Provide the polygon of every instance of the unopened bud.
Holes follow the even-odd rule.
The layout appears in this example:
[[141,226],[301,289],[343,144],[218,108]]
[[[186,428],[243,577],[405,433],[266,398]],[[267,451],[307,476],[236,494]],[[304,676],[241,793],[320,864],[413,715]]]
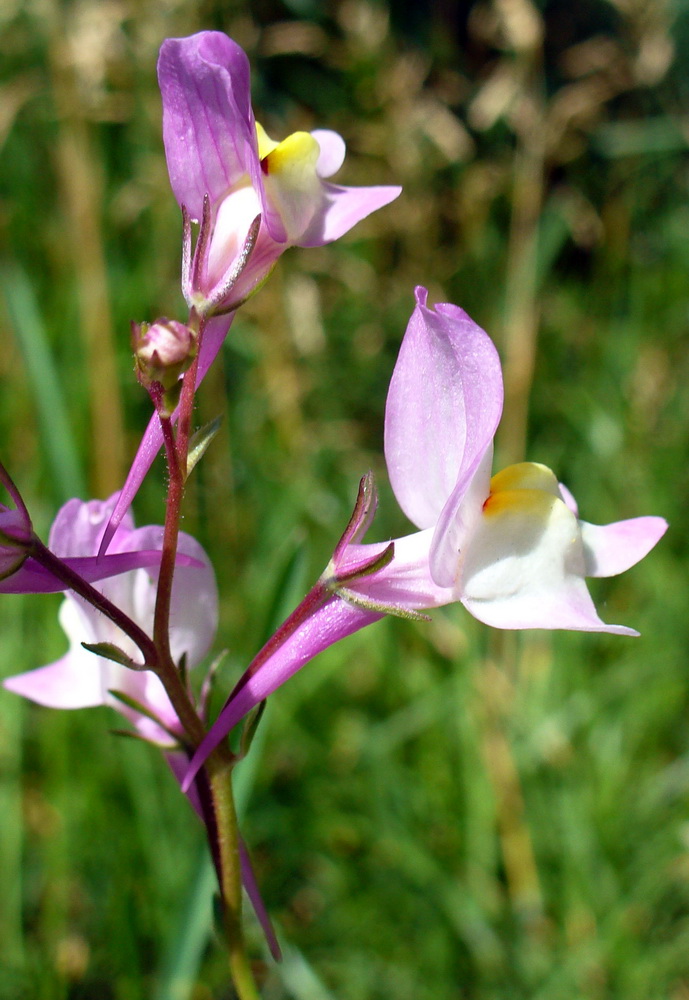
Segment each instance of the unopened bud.
[[181,376],[190,366],[196,355],[197,344],[194,333],[187,325],[162,317],[151,325],[144,323],[140,324],[132,323],[132,341],[139,375],[144,385],[149,386],[153,382],[159,383],[165,391],[172,390]]

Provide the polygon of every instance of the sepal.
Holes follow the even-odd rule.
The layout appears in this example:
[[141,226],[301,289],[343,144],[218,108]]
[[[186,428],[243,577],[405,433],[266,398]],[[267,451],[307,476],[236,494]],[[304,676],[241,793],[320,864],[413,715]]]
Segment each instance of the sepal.
[[188,451],[186,475],[188,477],[205,453],[210,444],[218,432],[222,422],[222,416],[218,416],[197,430],[191,437]]
[[[151,707],[139,701],[121,690],[109,688],[108,692],[111,696],[124,705],[152,721],[171,737],[174,742],[174,749],[182,748],[181,736],[168,726],[157,713],[153,711]],[[142,738],[146,741],[158,745],[157,741],[149,740],[143,735]]]
[[133,670],[140,671],[148,669],[147,665],[135,663],[126,653],[114,644],[109,642],[89,643],[81,642],[81,646],[89,652]]
[[263,699],[245,718],[240,739],[239,751],[237,755],[237,760],[241,760],[247,756],[254,738],[256,734],[267,704],[267,700]]

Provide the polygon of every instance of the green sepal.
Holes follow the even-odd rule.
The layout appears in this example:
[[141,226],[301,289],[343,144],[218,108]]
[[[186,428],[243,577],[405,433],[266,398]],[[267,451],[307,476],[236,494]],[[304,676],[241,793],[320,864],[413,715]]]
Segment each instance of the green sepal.
[[147,669],[145,665],[135,663],[128,655],[113,643],[105,642],[91,644],[83,642],[80,644],[88,651],[133,670],[139,671]]
[[181,746],[181,741],[180,736],[168,727],[152,710],[124,692],[113,689],[108,689],[108,693],[128,707],[152,721],[157,725],[172,738],[177,746]]
[[151,746],[164,752],[172,752],[183,749],[178,740],[173,744],[166,744],[147,738],[135,730],[115,729],[110,729],[111,735],[126,737],[137,740]]
[[177,668],[182,682],[185,687],[187,686],[188,673],[187,660],[187,654],[185,650],[180,658]]
[[196,465],[205,453],[208,447],[220,428],[222,420],[220,415],[213,420],[197,430],[191,437],[187,460],[187,466],[186,475],[189,476]]
[[246,719],[242,730],[237,758],[242,759],[246,757],[249,751],[265,709],[267,702],[265,699],[249,713]]
[[336,592],[341,598],[351,605],[371,612],[384,614],[408,620],[423,621],[432,621],[429,615],[399,606],[371,600],[347,588],[337,587]]

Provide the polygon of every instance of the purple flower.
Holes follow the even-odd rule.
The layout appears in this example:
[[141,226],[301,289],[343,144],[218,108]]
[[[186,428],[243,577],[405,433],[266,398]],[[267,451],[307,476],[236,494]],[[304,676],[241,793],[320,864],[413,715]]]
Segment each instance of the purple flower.
[[202,762],[241,718],[322,650],[387,613],[405,614],[460,601],[478,620],[499,628],[556,628],[638,635],[633,629],[601,622],[588,592],[584,577],[617,575],[643,558],[668,528],[664,518],[642,517],[598,527],[579,520],[574,500],[549,469],[534,463],[518,463],[491,477],[493,440],[503,409],[503,387],[499,356],[488,336],[460,308],[447,303],[428,308],[426,289],[416,288],[416,302],[390,383],[386,409],[385,452],[391,484],[402,509],[421,531],[386,544],[359,544],[375,510],[375,497],[363,503],[361,490],[354,516],[321,580],[244,673],[193,760],[184,782],[189,785]]
[[[54,663],[5,679],[4,687],[43,705],[56,708],[77,708],[108,704],[118,709],[133,722],[140,734],[156,741],[169,744],[171,739],[158,725],[113,696],[110,691],[119,691],[151,711],[173,732],[179,731],[179,722],[159,679],[152,672],[133,670],[85,650],[80,643],[113,643],[138,663],[142,660],[133,642],[105,616],[71,592],[67,593],[58,616],[69,642],[69,651]],[[180,558],[174,579],[171,614],[171,650],[176,663],[186,653],[188,667],[198,664],[210,648],[217,626],[217,593],[213,570],[201,546],[192,537],[181,533],[179,542]],[[94,559],[116,500],[117,494],[108,500],[84,502],[72,500],[61,508],[51,528],[49,546],[53,553],[70,561]],[[135,568],[100,583],[97,588],[150,635],[152,628],[157,582],[157,566]],[[119,559],[118,553],[153,552],[159,558],[163,529],[154,525],[135,529],[130,515],[121,523],[112,543],[113,555],[104,559]]]
[[[251,106],[249,62],[244,51],[224,33],[207,31],[183,39],[168,39],[162,44],[157,68],[163,104],[163,135],[171,184],[185,220],[182,287],[189,306],[208,318],[200,343],[196,386],[200,384],[221,346],[233,317],[224,314],[235,308],[264,281],[280,255],[290,246],[315,247],[336,240],[368,215],[395,199],[402,189],[398,186],[342,187],[326,181],[342,165],[346,147],[340,135],[328,130],[294,133],[278,144],[269,138],[254,118]],[[158,419],[154,415],[145,433],[102,542],[102,553],[108,548],[112,534],[133,500],[163,441]],[[195,250],[191,247],[191,219],[200,223]]]
[[332,131],[296,132],[280,142],[273,141],[255,121],[251,105],[249,63],[245,53],[232,39],[219,32],[206,31],[183,39],[166,39],[161,48],[157,72],[163,101],[163,134],[171,184],[178,202],[190,219],[202,224],[194,262],[187,246],[184,291],[188,301],[201,314],[233,308],[263,281],[282,252],[289,246],[318,246],[339,238],[359,221],[399,196],[400,187],[344,188],[325,181],[339,169],[344,159],[345,145],[341,137]]

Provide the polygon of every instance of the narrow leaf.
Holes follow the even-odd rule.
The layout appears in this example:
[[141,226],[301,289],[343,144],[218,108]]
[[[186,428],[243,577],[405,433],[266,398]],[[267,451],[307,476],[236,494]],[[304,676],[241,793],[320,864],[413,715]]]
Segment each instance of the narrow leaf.
[[239,755],[240,759],[246,757],[248,753],[256,733],[266,707],[267,701],[263,700],[246,718],[242,731],[240,740]]
[[218,416],[207,424],[197,430],[191,438],[187,461],[187,477],[191,474],[192,470],[205,453],[208,447],[220,428],[222,417]]
[[114,644],[109,642],[103,642],[91,644],[83,642],[80,644],[88,651],[133,670],[140,671],[146,668],[141,664],[137,664],[122,650]]
[[169,734],[174,741],[177,747],[181,744],[180,736],[172,730],[147,706],[139,702],[124,692],[114,689],[109,689],[108,693],[128,707],[140,714],[151,720],[164,731]]

